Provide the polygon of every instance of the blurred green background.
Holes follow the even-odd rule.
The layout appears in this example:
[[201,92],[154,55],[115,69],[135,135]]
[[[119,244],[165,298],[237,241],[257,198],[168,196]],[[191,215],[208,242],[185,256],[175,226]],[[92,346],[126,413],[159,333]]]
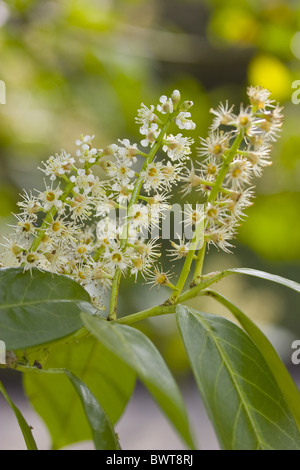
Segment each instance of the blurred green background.
[[[0,204],[1,232],[5,235],[21,191],[43,186],[42,175],[37,169],[41,161],[63,148],[73,152],[75,139],[81,134],[95,134],[96,147],[102,148],[120,138],[129,138],[132,142],[139,141],[138,129],[133,120],[140,103],[154,104],[162,94],[179,89],[184,99],[194,100],[193,116],[197,126],[192,137],[205,136],[212,119],[208,109],[227,99],[237,105],[246,98],[246,88],[249,84],[266,86],[284,107],[285,121],[281,139],[274,149],[272,167],[266,169],[262,179],[255,181],[257,197],[241,229],[233,256],[211,250],[205,264],[205,272],[229,267],[246,266],[279,274],[300,281],[300,220],[299,216],[300,194],[300,105],[292,104],[292,82],[300,78],[300,3],[292,0],[32,0],[0,0],[0,79],[6,82],[6,104],[1,105],[0,148],[1,169],[0,180]],[[233,276],[216,286],[263,327],[267,328],[283,356],[289,360],[291,340],[300,336],[299,311],[296,294],[267,282]],[[173,323],[162,317],[143,326],[155,340],[175,370],[185,374],[186,361]],[[165,299],[166,293],[138,285],[132,290],[125,281],[122,288],[120,306],[123,314],[129,314]],[[217,313],[226,313],[209,300],[199,299],[190,303],[196,308]],[[277,341],[278,330],[281,340]]]

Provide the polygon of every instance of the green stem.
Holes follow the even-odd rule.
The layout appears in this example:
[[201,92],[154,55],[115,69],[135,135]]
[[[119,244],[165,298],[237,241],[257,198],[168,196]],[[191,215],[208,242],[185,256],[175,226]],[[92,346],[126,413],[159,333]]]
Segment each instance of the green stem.
[[[145,160],[140,173],[136,181],[135,186],[132,193],[129,204],[127,208],[127,215],[126,220],[124,224],[121,241],[121,248],[125,248],[127,243],[129,226],[129,220],[128,215],[132,206],[136,203],[140,195],[140,192],[143,184],[144,178],[141,174],[147,167],[152,161],[160,147],[162,143],[164,137],[170,125],[173,118],[177,112],[175,111],[171,113],[163,126],[157,139],[155,143],[147,155],[145,153]],[[113,281],[111,293],[109,320],[115,320],[117,315],[117,300],[121,277],[121,273],[119,269],[116,269]]]
[[[231,148],[225,158],[221,169],[214,184],[210,193],[207,199],[207,202],[213,203],[215,200],[219,192],[223,190],[222,185],[229,168],[230,164],[237,153],[244,136],[242,129],[235,139],[233,143]],[[206,243],[204,243],[198,256],[198,260],[195,264],[195,268],[192,283],[192,285],[196,285],[200,282],[202,271],[206,247]]]
[[121,278],[121,271],[117,266],[114,276],[112,284],[110,302],[110,311],[108,319],[112,321],[112,320],[116,320],[117,316],[117,302],[119,289]]
[[194,259],[195,252],[198,244],[203,233],[203,225],[201,222],[196,225],[196,230],[194,236],[190,245],[188,254],[187,255],[181,272],[177,283],[176,288],[170,297],[168,301],[170,304],[174,304],[178,302],[178,299],[183,289],[190,271],[191,265]]
[[228,171],[231,162],[236,154],[243,139],[243,131],[240,131],[233,143],[231,148],[228,153],[224,161],[221,169],[218,175],[214,185],[208,197],[207,202],[214,202],[220,190],[221,190],[224,179]]
[[15,405],[10,398],[3,385],[1,381],[0,383],[0,391],[13,411],[15,415],[22,433],[28,450],[38,450],[36,443],[32,434],[31,427],[30,427],[20,411],[18,407],[15,406]]
[[[178,112],[172,112],[169,116],[162,128],[158,137],[155,143],[151,149],[146,157],[142,168],[140,173],[143,172],[152,161],[160,147],[162,143],[164,137],[170,125],[173,118]],[[136,181],[135,186],[133,190],[127,210],[127,216],[132,206],[137,202],[139,197],[143,182],[144,177],[140,174]],[[124,225],[122,236],[121,245],[122,247],[126,245],[127,240],[128,236],[128,231],[129,223],[127,217],[127,221]]]
[[203,245],[199,251],[198,254],[198,258],[195,264],[195,267],[193,279],[191,285],[192,287],[198,283],[201,278],[204,260],[205,256],[206,248],[206,242],[204,241]]
[[99,247],[98,249],[93,256],[93,260],[96,262],[99,261],[100,258],[102,253],[105,251],[105,247],[103,246]]
[[214,273],[207,276],[203,276],[201,284],[199,284],[193,288],[180,295],[177,299],[176,303],[170,305],[169,298],[163,305],[159,305],[118,319],[117,318],[116,322],[124,324],[131,324],[136,322],[141,321],[150,317],[168,314],[175,313],[176,305],[184,302],[190,299],[200,295],[207,295],[205,289],[212,284],[218,281],[228,274],[220,271],[219,273]]
[[138,322],[147,318],[166,314],[173,313],[175,312],[175,307],[173,304],[172,306],[160,305],[161,306],[156,306],[139,312],[134,314],[123,317],[120,318],[115,321],[118,323],[125,324],[127,325]]

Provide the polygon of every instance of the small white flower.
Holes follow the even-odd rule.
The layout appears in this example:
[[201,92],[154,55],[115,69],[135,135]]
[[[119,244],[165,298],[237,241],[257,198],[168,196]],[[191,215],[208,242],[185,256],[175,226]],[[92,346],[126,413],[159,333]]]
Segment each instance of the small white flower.
[[23,267],[25,271],[29,270],[31,272],[34,267],[38,268],[39,269],[43,269],[45,264],[45,259],[43,254],[38,251],[30,252],[26,252],[24,251],[21,256],[20,263]]
[[78,227],[76,224],[68,222],[67,217],[59,216],[52,220],[47,226],[47,233],[53,241],[58,241],[63,242],[65,241],[70,242],[74,242],[76,236],[78,232]]
[[20,196],[22,197],[22,201],[17,202],[17,204],[21,209],[22,210],[20,215],[25,216],[29,216],[35,219],[37,218],[37,214],[41,208],[41,205],[39,201],[38,197],[32,195],[32,192],[27,193],[27,191],[23,191],[25,192]]
[[113,192],[116,192],[115,198],[118,203],[121,204],[125,204],[130,201],[133,189],[134,189],[134,183],[130,183],[125,185],[122,183],[118,181],[117,181],[112,184],[111,188]]
[[208,222],[217,224],[218,226],[218,223],[223,223],[227,216],[227,209],[226,205],[222,207],[222,201],[217,200],[215,203],[207,203],[205,207],[205,217]]
[[254,86],[249,86],[247,90],[247,92],[251,105],[260,109],[266,108],[267,106],[271,106],[274,101],[269,99],[269,97],[271,93],[269,90],[265,89],[260,86],[252,87]]
[[[166,216],[165,212],[170,210],[171,206],[168,202],[167,204],[162,196],[162,198],[161,202],[160,199],[159,194],[157,194],[152,198],[150,198],[154,201],[150,203],[148,205],[148,211],[149,215],[150,223],[151,226],[158,227],[159,225],[160,220]],[[154,202],[155,199],[158,202]]]
[[49,187],[46,186],[46,190],[42,192],[40,192],[38,197],[41,202],[44,211],[49,211],[54,205],[58,211],[61,211],[63,207],[63,203],[61,199],[60,198],[63,193],[63,191],[58,187],[54,189],[51,187],[53,186]]
[[152,273],[148,276],[148,280],[147,284],[152,284],[152,289],[155,285],[159,288],[161,286],[166,286],[170,285],[170,280],[171,276],[170,274],[170,270],[166,272],[162,268],[162,267],[155,266]]
[[128,214],[128,216],[130,220],[130,224],[135,228],[145,228],[149,227],[150,223],[148,208],[146,205],[140,204],[133,204],[130,208]]
[[163,114],[168,114],[173,112],[173,103],[171,98],[168,99],[167,96],[163,95],[162,95],[159,100],[161,104],[162,105],[157,105],[157,110]]
[[251,163],[253,172],[257,177],[261,176],[263,167],[265,167],[271,165],[270,156],[271,147],[269,146],[262,146],[257,150],[252,150],[248,148],[246,152],[245,151],[245,155],[249,161]]
[[141,140],[141,145],[144,147],[148,147],[148,145],[152,146],[155,143],[160,132],[156,123],[152,123],[149,127],[144,127],[140,128],[140,132],[143,136],[144,134],[146,138]]
[[215,118],[214,116],[213,122],[211,126],[211,130],[214,131],[218,129],[221,125],[224,125],[229,126],[233,124],[236,118],[232,111],[233,111],[234,106],[229,107],[228,102],[227,100],[225,104],[221,103],[219,105],[216,109],[211,108],[210,113],[214,114]]
[[14,214],[14,215],[18,221],[16,225],[9,225],[10,227],[14,227],[15,229],[15,233],[18,235],[23,235],[27,239],[30,235],[34,235],[36,231],[35,221],[36,219],[28,215],[19,215]]
[[71,218],[76,221],[82,222],[86,219],[90,217],[94,208],[94,206],[93,202],[90,197],[84,194],[78,194],[77,196],[72,199],[70,209],[71,207]]
[[179,112],[175,120],[176,125],[181,129],[191,130],[195,129],[196,125],[191,119],[188,119],[191,117],[191,113],[189,112]]
[[118,229],[116,221],[108,217],[105,217],[105,218],[98,222],[97,224],[96,231],[96,235],[98,242],[99,246],[106,247],[104,248],[108,248],[113,245],[114,245],[116,239],[118,235]]
[[183,137],[181,133],[174,136],[171,134],[165,138],[165,144],[163,147],[163,152],[164,150],[172,161],[183,161],[188,159],[190,154],[191,154],[191,150],[190,146],[194,143],[194,139],[187,137]]
[[4,248],[5,249],[1,251],[1,255],[7,256],[7,255],[18,261],[20,263],[21,261],[22,253],[27,251],[29,247],[28,239],[24,239],[21,234],[17,234],[15,232],[11,238],[3,237],[5,236],[1,237],[2,243],[0,243],[0,246]]
[[193,208],[191,204],[187,204],[186,206],[185,204],[185,210],[183,213],[185,217],[184,218],[183,223],[187,226],[194,226],[204,222],[204,214],[203,205],[199,204],[196,204],[196,208]]
[[82,192],[85,194],[89,194],[91,191],[92,185],[96,183],[98,181],[92,173],[87,171],[83,169],[78,169],[77,171],[77,175],[71,175],[70,180],[73,184],[74,182],[73,192],[78,194]]
[[[213,158],[208,158],[205,162],[200,164],[199,177],[211,184],[215,182],[217,176],[222,165],[222,159],[221,161],[217,161],[217,159]],[[211,188],[207,188],[207,190],[211,190]]]
[[131,262],[128,253],[124,250],[120,248],[116,247],[109,251],[106,251],[103,256],[104,259],[107,263],[109,268],[113,270],[117,269],[118,268],[122,271],[123,275],[129,266],[130,267]]
[[72,277],[79,283],[84,286],[90,284],[92,281],[92,271],[91,266],[81,261],[74,265],[72,271]]
[[107,264],[102,261],[94,262],[94,260],[91,264],[91,271],[92,283],[94,284],[95,288],[99,290],[99,286],[100,287],[105,291],[109,288],[111,287],[113,275],[113,271],[109,268]]
[[235,123],[234,123],[236,126],[238,131],[243,130],[244,134],[248,136],[250,136],[254,134],[256,130],[254,116],[251,110],[248,106],[245,110],[242,104],[240,108],[240,113],[236,116]]
[[87,163],[85,162],[91,163],[95,163],[97,154],[98,154],[98,150],[95,148],[90,148],[90,146],[86,144],[81,145],[81,149],[79,149],[76,151],[76,155],[81,163]]
[[139,273],[142,275],[145,280],[147,276],[151,275],[151,264],[145,260],[146,259],[142,256],[133,255],[131,259],[132,266],[130,270],[130,274],[135,276],[135,280],[137,281],[137,277]]
[[221,131],[217,130],[218,131],[211,132],[206,139],[200,137],[200,140],[202,147],[198,149],[199,151],[199,156],[202,156],[210,158],[221,158],[229,147],[230,135]]
[[121,157],[124,158],[132,159],[133,162],[136,162],[136,156],[139,152],[138,147],[137,149],[137,144],[131,144],[129,140],[127,139],[120,140],[119,138],[119,142],[124,146],[122,147],[118,147],[118,152]]
[[171,185],[177,183],[180,179],[180,174],[182,170],[182,163],[172,163],[168,160],[167,164],[162,166],[161,171],[163,178],[162,182],[164,187],[168,189],[170,189]]
[[277,140],[279,136],[283,123],[283,119],[282,110],[283,108],[278,105],[271,110],[267,110],[262,113],[262,117],[260,119],[257,123],[259,130],[263,132],[263,138],[265,142],[273,142]]
[[215,229],[214,228],[212,232],[207,231],[206,238],[209,244],[211,243],[222,250],[228,253],[231,253],[230,247],[231,248],[234,246],[228,241],[233,239],[235,235],[235,233],[233,227],[224,225],[222,227]]
[[134,242],[135,247],[134,248],[136,253],[137,253],[142,256],[146,263],[153,264],[161,255],[161,251],[160,253],[161,246],[158,242],[159,237],[154,237],[147,241],[138,239],[137,238]]
[[226,183],[230,184],[232,189],[239,189],[250,182],[251,174],[251,163],[245,158],[239,157],[235,157],[229,167],[228,172],[226,176]]
[[38,168],[43,172],[44,172],[46,176],[50,176],[50,180],[54,181],[58,177],[60,177],[65,174],[71,172],[74,162],[75,164],[75,159],[68,153],[62,150],[61,154],[55,154],[55,156],[50,156],[46,162],[42,162],[45,168]]
[[224,199],[226,201],[228,209],[230,210],[235,218],[240,219],[244,217],[243,211],[248,207],[252,205],[252,201],[254,193],[252,187],[238,191],[234,191]]
[[138,115],[135,119],[135,122],[143,127],[144,127],[148,128],[151,124],[151,123],[155,122],[156,118],[157,118],[155,114],[154,113],[154,107],[152,104],[149,108],[142,103],[141,104],[141,108],[137,110]]
[[54,273],[55,273],[59,274],[64,273],[65,268],[69,263],[70,259],[69,258],[69,254],[64,244],[57,244],[54,250],[47,252],[49,253],[45,253],[45,257],[48,263],[48,265],[46,269]]
[[173,261],[184,258],[186,257],[189,251],[189,244],[185,242],[185,240],[183,236],[183,240],[177,233],[178,243],[176,243],[172,241],[171,242],[172,249],[168,249],[169,254],[167,256],[174,259],[173,260]]
[[90,136],[91,135],[81,135],[79,140],[78,138],[75,142],[76,145],[79,146],[87,144],[89,146],[90,146],[93,139],[94,139],[94,135]]
[[112,199],[105,195],[104,195],[102,199],[96,208],[96,217],[102,216],[100,217],[106,216],[108,215],[110,211],[114,210],[116,208],[116,204],[115,203]]
[[140,176],[143,177],[144,181],[143,183],[145,191],[149,193],[153,190],[156,190],[160,188],[160,187],[163,183],[165,179],[165,177],[163,173],[162,172],[163,167],[163,163],[154,161],[148,165],[147,168],[140,173]]
[[131,159],[123,157],[124,158],[117,158],[115,162],[112,162],[110,166],[107,168],[107,172],[108,176],[114,180],[116,179],[120,184],[125,186],[129,184],[131,179],[135,176],[135,171],[131,168],[132,164],[133,163]]
[[191,167],[190,169],[186,167],[184,168],[182,173],[180,176],[180,181],[183,183],[182,188],[180,191],[183,195],[184,196],[188,194],[195,188],[199,191],[202,187],[203,181],[196,173],[196,171],[192,162],[191,160]]

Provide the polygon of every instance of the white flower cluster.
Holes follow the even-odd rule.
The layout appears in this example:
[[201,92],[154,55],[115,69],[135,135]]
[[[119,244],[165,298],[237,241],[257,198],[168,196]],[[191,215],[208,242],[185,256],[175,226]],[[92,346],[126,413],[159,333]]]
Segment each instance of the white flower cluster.
[[275,104],[269,98],[271,92],[260,87],[249,87],[247,91],[250,104],[245,109],[242,104],[239,111],[236,115],[228,104],[220,104],[218,108],[210,110],[214,117],[209,134],[206,139],[200,138],[201,146],[198,150],[199,162],[199,168],[195,169],[194,164],[185,172],[183,193],[187,194],[194,189],[201,191],[206,198],[205,213],[205,239],[209,244],[213,244],[225,251],[229,251],[231,247],[230,241],[235,235],[239,222],[244,216],[244,210],[252,204],[253,190],[251,183],[252,178],[261,176],[263,168],[271,164],[270,157],[273,142],[277,139],[283,123],[282,108]]
[[[154,264],[161,255],[158,237],[149,240],[144,235],[150,227],[159,226],[159,221],[169,207],[167,200],[172,186],[179,182],[183,164],[190,154],[193,140],[180,134],[160,135],[164,126],[155,111],[154,105],[149,108],[142,104],[136,119],[140,126],[140,132],[144,137],[140,145],[153,147],[159,138],[161,144],[148,156],[141,151],[136,143],[131,144],[128,139],[120,140],[102,150],[93,146],[94,136],[85,135],[76,140],[77,149],[74,157],[64,151],[51,157],[41,165],[40,169],[49,180],[43,191],[24,192],[22,199],[18,204],[20,211],[15,216],[14,235],[3,240],[4,255],[10,254],[18,265],[30,270],[34,267],[60,274],[66,274],[72,277],[87,289],[96,305],[101,306],[103,291],[111,286],[117,268],[124,274],[137,277],[139,273],[145,278],[152,275]],[[176,90],[171,98],[161,97],[156,109],[159,113],[173,119],[180,128],[191,128],[195,126],[186,110],[174,113],[180,102],[180,93]],[[107,177],[105,181],[100,181],[94,170],[98,168],[105,171]],[[157,159],[155,154],[158,147],[162,147],[167,159]],[[141,171],[137,173],[134,167],[138,159],[145,161]],[[110,216],[116,214],[116,209],[120,213],[117,220]],[[121,217],[122,209],[125,214]]]
[[[269,102],[269,92],[257,87],[247,89],[251,104],[236,115],[228,104],[219,106],[213,113],[214,119],[209,137],[205,140],[201,138],[202,145],[199,151],[199,169],[195,169],[191,158],[193,139],[183,135],[182,130],[193,130],[195,126],[189,110],[193,104],[190,100],[182,103],[179,91],[175,90],[170,97],[162,96],[157,105],[149,108],[142,104],[137,113],[136,122],[143,137],[140,143],[142,147],[149,147],[146,154],[137,143],[124,139],[103,149],[93,147],[94,136],[81,136],[76,142],[77,150],[74,157],[64,151],[49,158],[40,169],[49,180],[43,191],[24,192],[20,203],[13,235],[3,240],[4,255],[10,254],[16,264],[30,270],[34,267],[52,272],[71,276],[88,290],[95,305],[101,308],[104,291],[112,286],[117,272],[136,278],[140,274],[154,284],[172,286],[168,274],[157,266],[161,251],[158,237],[150,238],[146,235],[154,227],[158,227],[162,218],[170,207],[169,201],[173,187],[182,184],[185,195],[195,188],[207,196],[207,203],[205,207],[205,238],[209,242],[227,251],[238,220],[242,217],[243,211],[250,203],[252,191],[246,188],[253,175],[260,176],[263,167],[269,164],[269,156],[272,142],[277,138],[282,122],[281,109]],[[189,244],[180,238],[177,244],[172,241],[171,258],[178,259],[186,257],[189,250]],[[203,219],[203,212],[189,206],[184,214],[188,224],[193,226]],[[180,133],[168,133],[171,125],[180,129]],[[96,169],[105,172],[107,178],[101,180]],[[225,169],[229,153],[233,157]],[[234,147],[239,135],[240,143]],[[192,169],[187,170],[188,161]]]

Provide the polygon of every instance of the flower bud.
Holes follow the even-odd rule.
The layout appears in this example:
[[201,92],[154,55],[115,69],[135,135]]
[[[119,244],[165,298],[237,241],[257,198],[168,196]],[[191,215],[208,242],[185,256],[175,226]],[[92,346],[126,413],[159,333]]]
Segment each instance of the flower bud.
[[180,107],[180,111],[186,111],[190,109],[193,105],[193,102],[191,101],[185,101],[185,103],[184,101]]
[[181,95],[179,91],[178,90],[174,90],[171,96],[171,99],[173,103],[174,107],[176,107],[180,101],[181,97]]

